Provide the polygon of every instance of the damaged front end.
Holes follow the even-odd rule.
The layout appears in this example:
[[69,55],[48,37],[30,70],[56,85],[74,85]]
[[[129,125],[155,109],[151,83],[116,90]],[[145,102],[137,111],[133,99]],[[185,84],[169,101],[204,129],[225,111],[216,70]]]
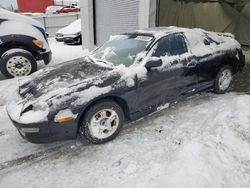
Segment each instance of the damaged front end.
[[47,116],[48,116],[49,111],[47,107],[45,106],[41,106],[38,104],[30,104],[25,100],[21,100],[23,101],[17,102],[18,103],[13,102],[7,106],[7,109],[6,109],[10,119],[22,137],[29,141],[33,143],[44,143],[49,142],[48,138],[50,137],[50,132],[48,120]]
[[75,120],[76,115],[69,116],[70,110],[67,111],[65,118],[62,110],[58,112],[51,111],[51,109],[48,103],[41,100],[37,100],[33,95],[34,89],[30,83],[28,88],[21,84],[21,87],[19,87],[19,97],[16,101],[9,104],[6,109],[10,119],[14,125],[17,129],[21,136],[30,142],[35,143],[49,143],[55,141],[63,140],[68,138],[70,139],[76,137],[77,129],[77,124]]

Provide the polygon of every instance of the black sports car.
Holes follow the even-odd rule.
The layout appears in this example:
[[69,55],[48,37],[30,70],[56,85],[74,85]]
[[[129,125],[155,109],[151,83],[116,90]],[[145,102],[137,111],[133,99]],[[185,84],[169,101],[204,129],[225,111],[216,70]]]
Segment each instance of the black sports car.
[[124,122],[133,121],[153,112],[163,105],[176,100],[181,97],[188,96],[204,90],[212,90],[220,95],[228,90],[234,74],[243,69],[245,60],[239,43],[229,34],[208,32],[200,29],[189,29],[173,27],[154,28],[132,32],[116,36],[95,51],[89,56],[67,62],[58,66],[48,67],[30,76],[26,82],[20,84],[19,92],[20,100],[7,106],[8,114],[22,136],[31,142],[42,143],[65,139],[74,139],[79,134],[81,138],[97,144],[109,141],[117,136],[121,129]]

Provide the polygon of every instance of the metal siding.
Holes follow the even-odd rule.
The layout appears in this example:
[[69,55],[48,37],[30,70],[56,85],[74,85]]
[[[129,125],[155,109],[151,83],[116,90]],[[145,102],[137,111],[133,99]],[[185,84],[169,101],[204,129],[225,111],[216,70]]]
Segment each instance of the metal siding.
[[50,37],[56,36],[55,35],[55,33],[60,29],[70,24],[74,21],[78,19],[80,17],[79,14],[80,13],[68,13],[66,14],[56,14],[52,15],[34,16],[30,16],[34,19],[40,22],[45,26],[46,32],[48,32]]
[[126,32],[132,31],[138,29],[138,24],[139,0],[97,0],[95,1],[96,13],[96,39],[97,45],[101,45],[102,44],[109,39],[110,35],[114,35]]

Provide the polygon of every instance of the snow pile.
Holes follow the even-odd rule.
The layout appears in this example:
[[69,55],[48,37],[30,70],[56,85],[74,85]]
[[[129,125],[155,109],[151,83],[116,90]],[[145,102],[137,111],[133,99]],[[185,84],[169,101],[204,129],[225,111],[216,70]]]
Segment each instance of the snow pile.
[[198,57],[207,55],[209,54],[216,55],[216,53],[224,53],[231,50],[240,49],[240,44],[235,40],[233,35],[229,34],[225,34],[212,32],[208,32],[204,30],[200,29],[193,29],[194,32],[190,31],[185,33],[192,53]]
[[6,80],[0,81],[0,106],[5,106],[6,104],[14,99],[17,99],[18,97],[17,88],[18,90],[18,79],[9,79],[11,80]]
[[[38,21],[31,18],[27,16],[26,16],[16,13],[11,12],[4,9],[0,8],[0,15],[1,19],[4,19],[14,21],[21,22],[25,23],[29,25],[34,25],[36,26],[44,29],[44,26]],[[12,28],[14,28],[13,31],[14,33],[16,28],[18,30],[19,30],[21,29],[17,26],[13,26]]]
[[91,86],[91,87],[85,90],[78,92],[77,92],[72,95],[73,99],[75,95],[77,98],[77,100],[73,102],[72,106],[73,105],[75,105],[84,104],[90,102],[92,100],[97,97],[105,94],[110,92],[112,90],[112,86],[101,87]]
[[[56,186],[65,187],[80,187],[83,185],[87,187],[188,187],[196,188],[209,187],[226,187],[230,188],[241,187],[249,187],[250,183],[250,174],[249,170],[250,162],[250,119],[249,110],[250,96],[246,95],[229,94],[217,96],[210,94],[195,97],[170,107],[133,124],[134,125],[127,126],[115,140],[109,143],[102,145],[98,145],[67,147],[62,150],[55,150],[51,153],[46,153],[46,157],[42,157],[36,158],[30,161],[25,161],[19,166],[14,166],[0,171],[1,185],[5,187],[17,187],[23,186],[34,187],[38,186],[45,187],[52,187]],[[13,134],[12,139],[19,143],[17,136]],[[26,148],[26,143],[21,146]]]
[[63,63],[63,62],[78,58],[88,55],[90,52],[86,49],[84,49],[83,51],[82,46],[72,46],[64,45],[63,43],[55,42],[57,41],[53,38],[49,38],[49,42],[52,53],[52,58],[53,56],[52,62],[48,65],[53,65]]
[[239,49],[240,48],[240,44],[235,40],[233,35],[229,33],[219,33],[206,31],[202,29],[197,28],[193,29],[189,29],[185,28],[171,26],[169,27],[163,27],[151,28],[144,30],[138,30],[137,33],[145,33],[153,35],[156,39],[158,39],[166,35],[166,34],[177,33],[184,33],[187,39],[187,43],[190,47],[191,51],[194,55],[201,56],[207,55],[212,53],[212,55],[217,55],[214,53],[219,52],[223,52],[229,50]]

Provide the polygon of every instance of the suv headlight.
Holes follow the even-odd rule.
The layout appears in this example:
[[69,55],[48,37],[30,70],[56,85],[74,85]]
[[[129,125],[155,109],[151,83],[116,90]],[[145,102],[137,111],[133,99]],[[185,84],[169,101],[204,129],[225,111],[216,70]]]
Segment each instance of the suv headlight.
[[75,36],[79,36],[83,33],[79,32],[75,34],[77,35]]

